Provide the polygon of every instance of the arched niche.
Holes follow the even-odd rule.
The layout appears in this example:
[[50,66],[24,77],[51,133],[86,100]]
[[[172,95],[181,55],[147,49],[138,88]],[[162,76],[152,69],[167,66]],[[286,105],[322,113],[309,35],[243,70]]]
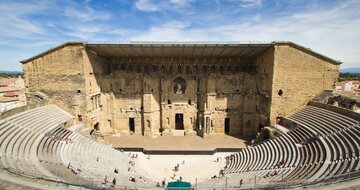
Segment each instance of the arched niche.
[[186,80],[184,78],[180,77],[176,77],[173,81],[173,93],[176,94],[184,94],[186,90]]

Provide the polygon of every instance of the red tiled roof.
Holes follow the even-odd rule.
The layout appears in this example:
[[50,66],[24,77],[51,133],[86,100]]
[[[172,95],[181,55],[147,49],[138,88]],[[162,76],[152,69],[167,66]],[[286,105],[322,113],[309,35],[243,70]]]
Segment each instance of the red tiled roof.
[[19,101],[20,100],[16,97],[0,97],[0,103],[4,103],[9,102]]
[[11,97],[20,95],[22,93],[19,91],[10,91],[12,92],[7,92],[2,96],[7,97]]
[[0,87],[0,92],[9,92],[16,91],[20,91],[21,89],[17,87]]
[[0,78],[0,86],[7,86],[13,83],[17,80],[19,79],[17,78]]

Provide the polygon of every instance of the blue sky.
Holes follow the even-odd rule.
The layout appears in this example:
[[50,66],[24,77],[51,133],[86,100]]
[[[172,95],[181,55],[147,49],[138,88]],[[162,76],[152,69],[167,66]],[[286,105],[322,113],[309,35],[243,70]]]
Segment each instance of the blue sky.
[[255,42],[292,41],[332,58],[343,62],[341,68],[360,67],[360,0],[354,0],[232,0],[102,0],[63,0],[59,1],[39,0],[30,1],[0,0],[0,70],[22,70],[19,61],[30,57],[67,41],[116,42],[144,41],[236,41],[244,43]]

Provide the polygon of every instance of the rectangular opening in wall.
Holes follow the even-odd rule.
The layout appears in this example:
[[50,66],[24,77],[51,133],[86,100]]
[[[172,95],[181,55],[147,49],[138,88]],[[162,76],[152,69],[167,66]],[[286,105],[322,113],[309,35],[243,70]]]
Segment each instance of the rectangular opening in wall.
[[83,121],[82,116],[83,115],[78,115],[78,121],[81,122]]
[[225,124],[224,128],[225,132],[224,130],[225,134],[229,134],[230,130],[230,118],[225,118],[224,126]]
[[130,132],[134,132],[135,134],[135,125],[134,118],[129,118],[129,130]]
[[178,130],[184,130],[183,118],[183,114],[176,114],[175,117],[175,129]]
[[108,125],[111,129],[112,128],[112,124],[111,120],[108,120]]

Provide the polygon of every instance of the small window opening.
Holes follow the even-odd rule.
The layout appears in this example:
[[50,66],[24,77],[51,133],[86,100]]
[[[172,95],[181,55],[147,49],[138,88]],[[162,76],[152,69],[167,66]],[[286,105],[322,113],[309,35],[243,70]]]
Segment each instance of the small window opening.
[[171,100],[169,98],[168,100],[168,104],[171,104]]
[[130,110],[133,110],[133,108],[130,108]]
[[188,103],[190,106],[191,104],[191,100],[189,98]]
[[82,115],[77,115],[78,117],[78,121],[81,122],[82,122]]
[[94,130],[97,131],[99,131],[100,130],[99,123],[96,123],[94,126]]
[[77,93],[80,94],[81,92],[81,90],[77,90]]
[[278,92],[278,95],[281,96],[283,95],[283,92],[281,88]]

